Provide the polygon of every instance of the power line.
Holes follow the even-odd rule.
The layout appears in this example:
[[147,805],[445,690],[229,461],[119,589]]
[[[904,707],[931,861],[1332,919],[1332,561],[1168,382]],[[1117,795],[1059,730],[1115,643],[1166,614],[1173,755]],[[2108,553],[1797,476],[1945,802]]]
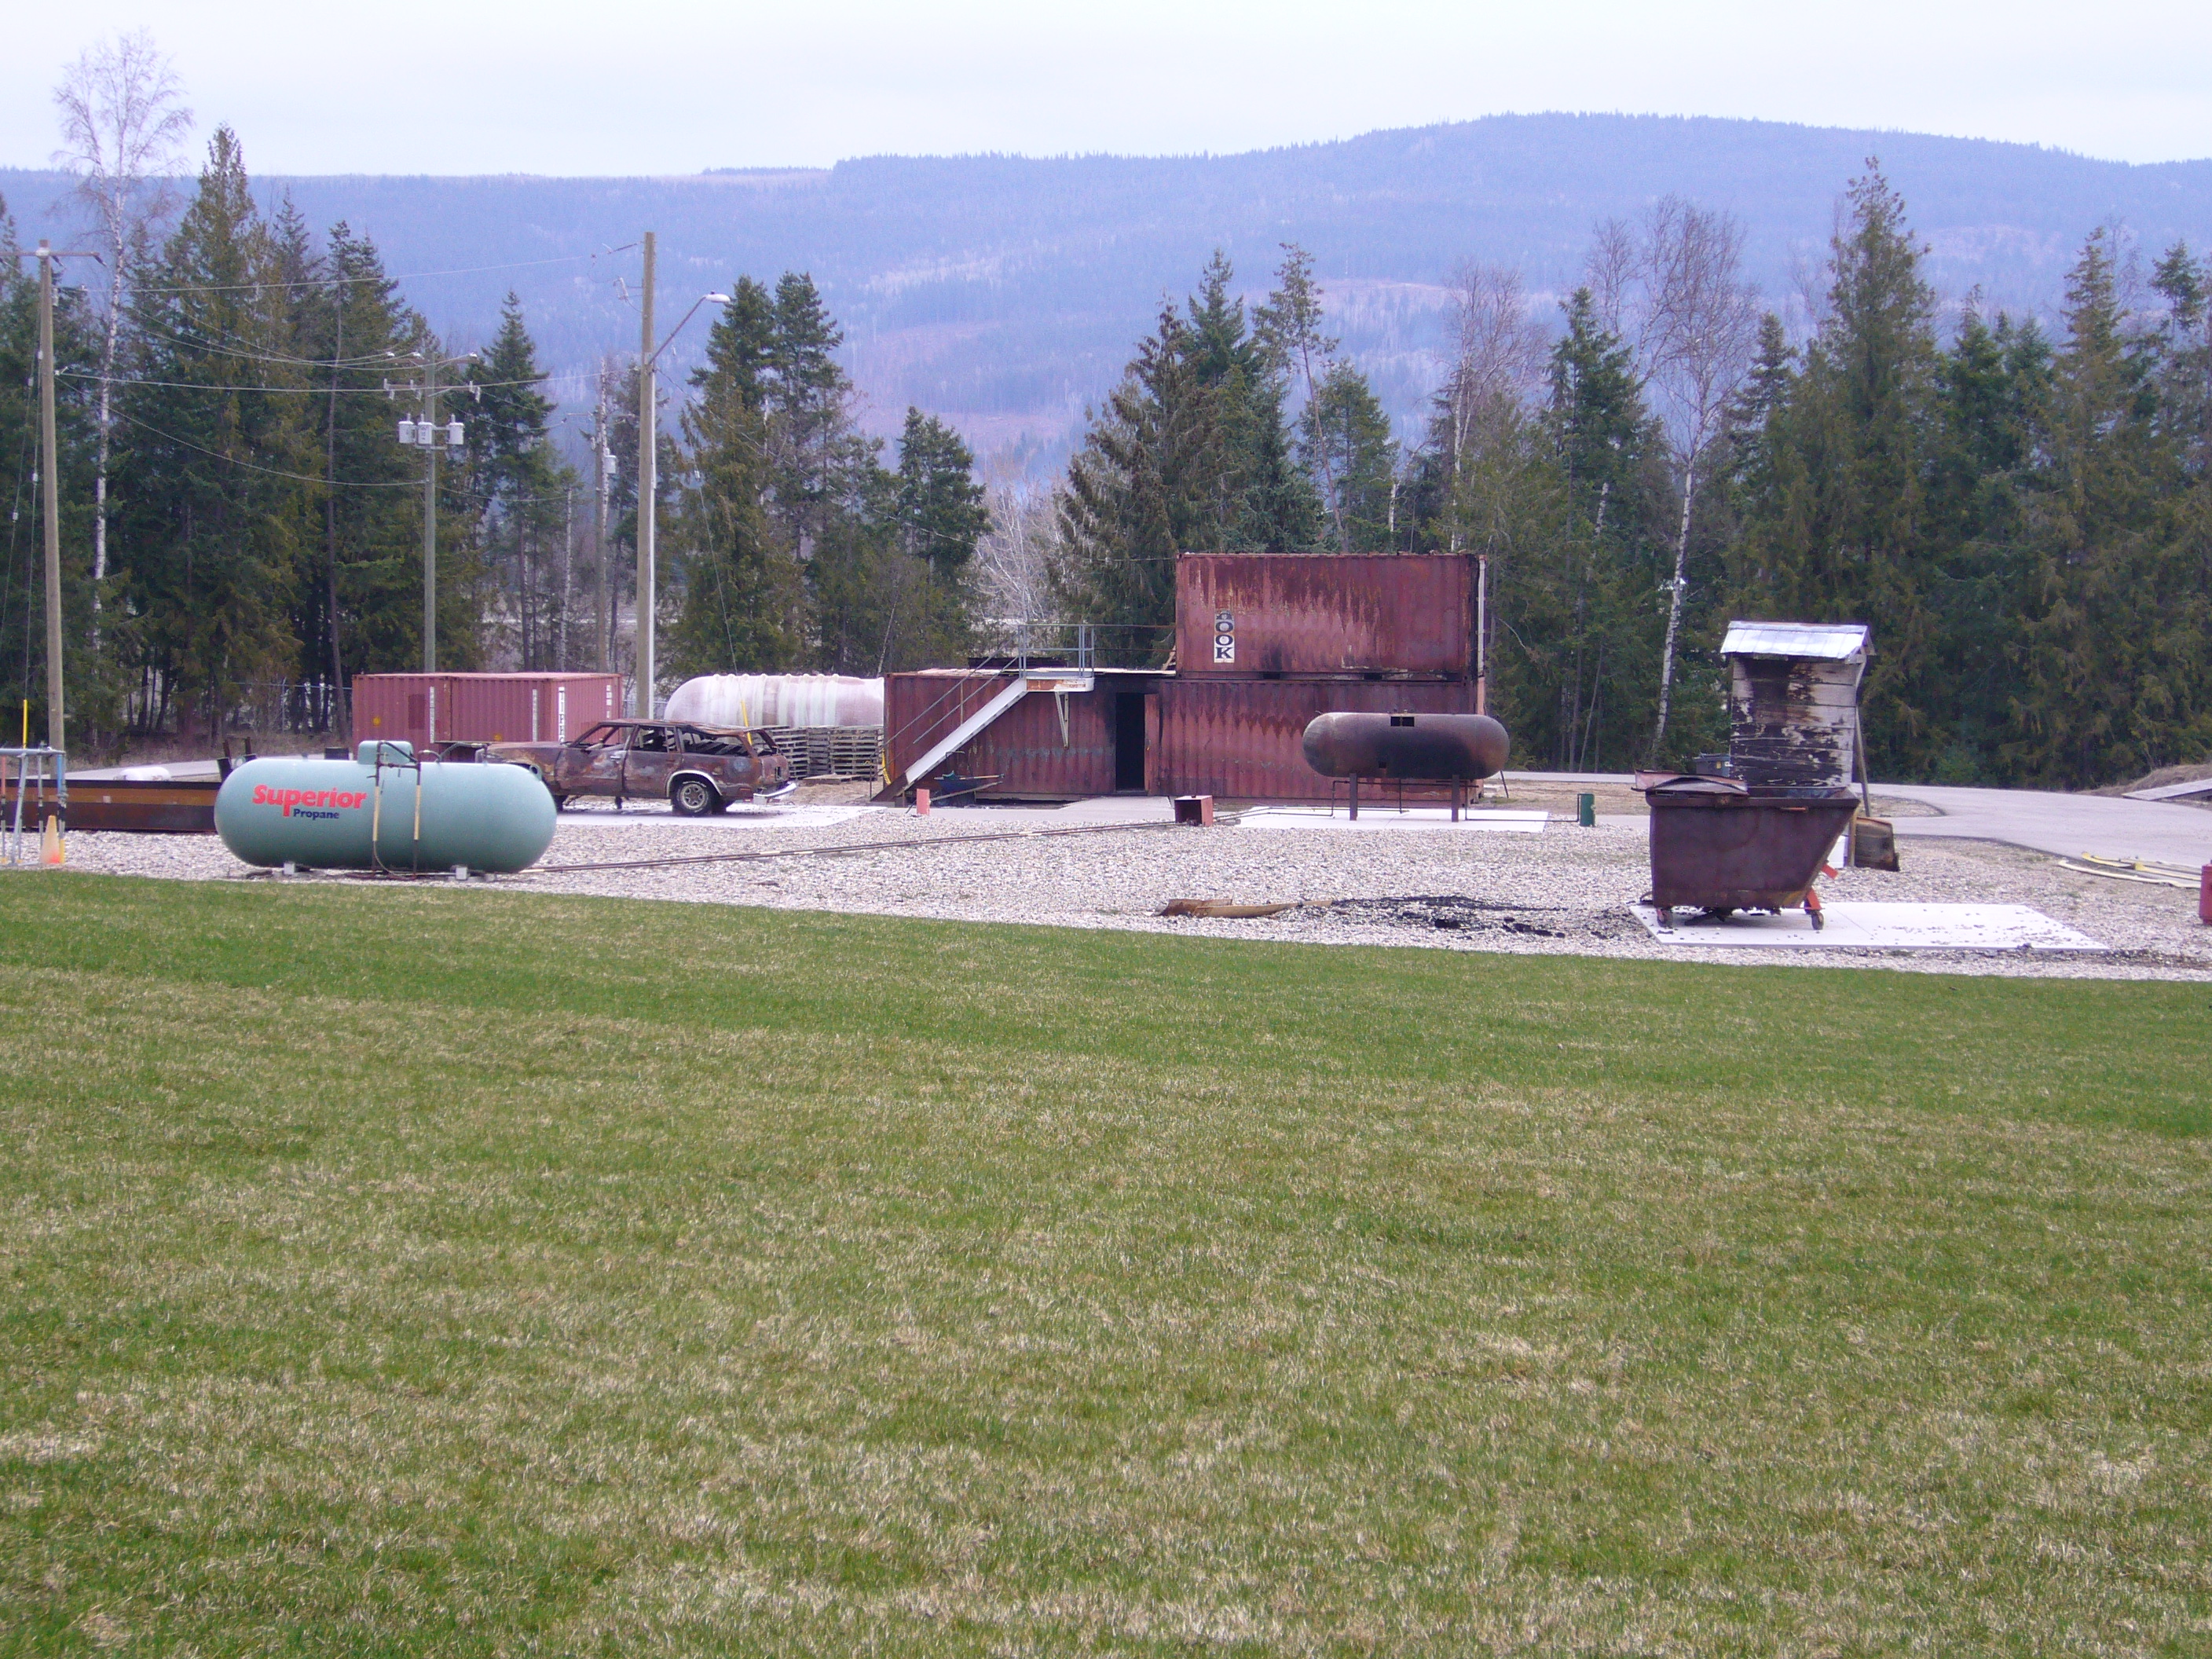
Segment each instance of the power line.
[[[603,256],[596,252],[439,270],[370,276],[289,279],[228,284],[143,286],[132,284],[134,294],[167,294],[258,292],[265,289],[292,290],[386,283],[393,284],[451,276],[478,274],[595,260]],[[634,244],[605,251],[620,253]]]
[[118,410],[115,416],[166,441],[225,462],[231,465],[264,474],[330,487],[416,489],[418,480],[387,481],[356,481],[337,480],[264,466],[215,451],[162,431]]
[[[117,376],[109,379],[110,385],[223,392],[276,393],[326,396],[334,389],[328,386],[239,386],[168,381]],[[557,380],[573,381],[584,378],[579,373],[502,381],[464,381],[459,386],[497,389],[511,386],[544,385]],[[58,368],[58,376],[98,384],[102,377],[94,371]],[[389,395],[383,386],[339,386],[334,388],[340,395]],[[333,366],[328,359],[319,366],[327,369]],[[337,366],[343,370],[348,366],[342,362]]]

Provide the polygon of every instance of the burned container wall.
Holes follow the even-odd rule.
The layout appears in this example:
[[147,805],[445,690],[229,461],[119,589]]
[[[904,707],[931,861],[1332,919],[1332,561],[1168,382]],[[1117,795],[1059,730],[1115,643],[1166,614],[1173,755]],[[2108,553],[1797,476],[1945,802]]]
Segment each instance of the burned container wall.
[[402,739],[420,745],[439,741],[565,741],[594,722],[624,714],[622,677],[614,673],[549,672],[545,673],[400,673],[358,676],[352,689],[356,738]]
[[907,769],[1012,684],[1012,675],[944,669],[886,676],[884,746],[886,768],[893,784],[902,787]]
[[1167,680],[1160,693],[1160,734],[1156,787],[1163,793],[1210,793],[1222,798],[1276,800],[1328,799],[1334,781],[1313,771],[1303,755],[1303,733],[1316,715],[1334,712],[1443,714],[1474,712],[1475,688],[1469,681],[1276,680],[1208,678]]
[[1730,658],[1730,756],[1737,775],[1747,782],[1779,785],[1845,785],[1855,777],[1861,663],[1735,654]]
[[997,779],[986,796],[1084,797],[1113,793],[1116,787],[1116,693],[1103,684],[1089,693],[1071,693],[1063,699],[1046,692],[1031,692],[983,731],[953,761],[964,775]]
[[1176,672],[1183,678],[1366,674],[1435,679],[1465,678],[1472,673],[1475,561],[1468,555],[1182,555],[1177,561]]
[[[1122,696],[1143,696],[1155,683],[1138,677],[1101,677],[1092,690],[1058,696],[1045,690],[1030,691],[940,764],[938,771],[996,780],[987,796],[1078,797],[1113,793],[1116,787]],[[1014,676],[997,673],[926,671],[886,677],[885,688],[887,767],[894,788],[904,788],[906,769],[1014,683]]]

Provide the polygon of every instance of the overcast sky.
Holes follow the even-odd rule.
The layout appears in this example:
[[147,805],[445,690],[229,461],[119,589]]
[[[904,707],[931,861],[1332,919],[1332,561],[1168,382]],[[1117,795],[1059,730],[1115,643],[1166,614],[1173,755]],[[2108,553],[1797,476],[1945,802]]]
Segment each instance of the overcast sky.
[[1108,3],[828,0],[762,5],[714,0],[451,0],[446,4],[321,5],[308,0],[82,0],[17,12],[0,65],[0,165],[45,166],[56,142],[49,91],[65,64],[100,34],[145,27],[176,59],[201,127],[232,124],[256,173],[689,173],[708,167],[818,165],[869,153],[1234,151],[1509,112],[1571,110],[1739,116],[2026,141],[2130,161],[2212,156],[2212,0],[2009,0],[2008,3],[1571,0],[1416,3],[1403,0],[1111,0]]

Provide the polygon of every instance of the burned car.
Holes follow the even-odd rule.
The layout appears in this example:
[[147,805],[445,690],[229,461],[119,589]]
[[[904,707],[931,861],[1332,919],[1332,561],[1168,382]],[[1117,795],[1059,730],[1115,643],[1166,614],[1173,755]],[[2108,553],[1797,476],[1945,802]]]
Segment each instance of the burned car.
[[769,733],[761,730],[716,730],[660,720],[617,720],[598,722],[567,743],[501,743],[486,746],[483,760],[526,765],[543,779],[558,807],[576,796],[609,796],[617,800],[665,797],[678,815],[701,817],[720,811],[732,803],[781,797],[793,787],[788,759],[777,750]]

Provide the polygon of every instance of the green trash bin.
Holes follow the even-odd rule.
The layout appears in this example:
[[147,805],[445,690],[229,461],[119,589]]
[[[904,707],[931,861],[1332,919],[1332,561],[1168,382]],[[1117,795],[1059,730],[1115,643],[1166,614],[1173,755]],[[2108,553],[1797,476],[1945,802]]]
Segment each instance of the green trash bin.
[[1595,794],[1591,792],[1582,792],[1577,797],[1577,822],[1581,828],[1594,828],[1595,823]]

